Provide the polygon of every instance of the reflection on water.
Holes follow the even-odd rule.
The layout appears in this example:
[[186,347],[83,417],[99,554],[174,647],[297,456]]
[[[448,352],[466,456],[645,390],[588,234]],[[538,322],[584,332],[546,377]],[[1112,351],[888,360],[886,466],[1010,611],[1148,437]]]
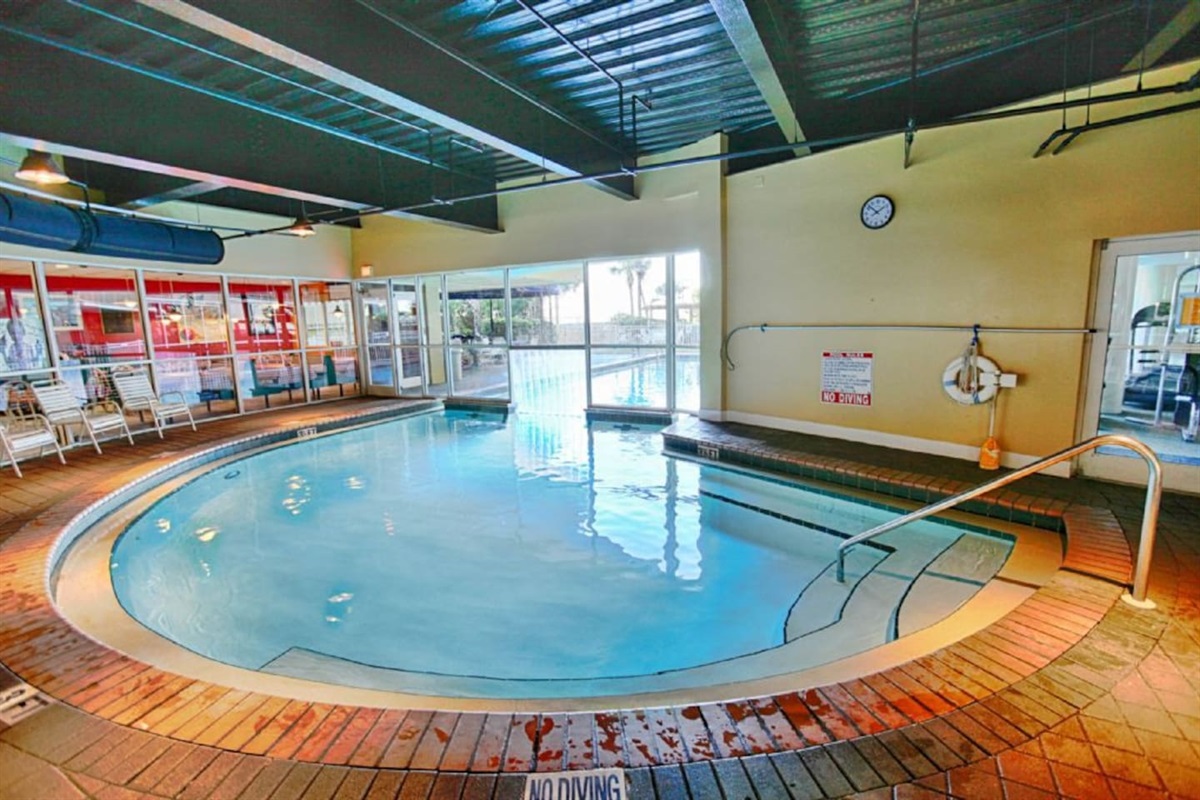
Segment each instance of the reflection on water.
[[[123,535],[113,552],[112,575],[118,597],[130,613],[169,638],[220,661],[256,668],[294,647],[368,664],[417,672],[519,679],[574,678],[651,674],[719,661],[780,645],[789,609],[802,588],[830,563],[837,539],[752,508],[758,503],[786,503],[790,513],[827,525],[870,526],[886,512],[665,457],[657,431],[582,422],[578,417],[517,415],[504,422],[485,415],[449,413],[417,417],[305,441],[240,460],[236,469],[205,475],[162,500]],[[713,486],[738,503],[713,499]]]

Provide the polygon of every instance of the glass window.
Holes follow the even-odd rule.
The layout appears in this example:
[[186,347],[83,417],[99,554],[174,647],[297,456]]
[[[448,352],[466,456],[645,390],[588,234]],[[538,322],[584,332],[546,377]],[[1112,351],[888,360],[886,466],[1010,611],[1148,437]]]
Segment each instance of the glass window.
[[505,310],[503,269],[449,273],[446,277],[451,346],[449,350],[454,395],[499,398],[508,398],[508,363],[507,354],[508,328]]
[[[700,256],[698,252],[677,254],[674,261],[675,299],[675,340],[677,345],[683,347],[700,347],[700,291],[701,287]],[[665,294],[665,286],[659,286],[654,291],[658,303]]]
[[522,411],[562,414],[579,414],[587,405],[586,394],[587,376],[583,349],[515,349],[510,352],[512,375],[512,402]]
[[147,353],[138,302],[135,273],[131,270],[73,266],[56,264],[46,269],[46,283],[51,326],[61,366],[146,359]]
[[50,363],[45,331],[32,264],[21,262],[0,260],[0,344],[0,375],[18,375],[29,371],[49,368]]
[[591,362],[592,404],[599,406],[627,406],[653,408],[668,408],[666,348],[593,348]]
[[357,351],[353,349],[343,348],[326,350],[308,350],[306,354],[307,372],[314,399],[324,399],[357,394],[359,381]]
[[661,256],[588,263],[588,294],[592,344],[641,346],[649,344],[666,345],[666,308],[661,299],[657,304],[650,302],[655,290],[666,285],[666,259]]
[[274,281],[263,279],[250,280],[229,280],[230,315],[234,323],[234,339],[237,352],[252,352],[283,351],[299,349],[300,345],[296,310],[291,281]]
[[689,411],[698,411],[700,406],[700,367],[699,350],[679,348],[676,352],[675,365],[675,405],[677,409]]
[[254,355],[237,357],[237,365],[243,408],[256,410],[304,402],[303,374],[298,353],[259,353]]
[[201,274],[148,272],[144,276],[145,295],[148,312],[151,338],[156,359],[211,357],[229,355],[229,332],[219,277]]
[[305,345],[311,348],[324,347],[341,348],[354,346],[356,342],[352,317],[351,294],[351,285],[346,283],[309,282],[300,284],[300,294],[304,325]]
[[237,413],[237,407],[233,374],[233,360],[229,358],[182,358],[176,357],[154,362],[153,371],[159,393],[179,392],[192,409],[193,416],[198,419],[206,417]]
[[442,347],[432,347],[426,349],[427,353],[428,372],[427,377],[427,391],[431,395],[440,397],[449,395],[451,388],[446,367],[446,359],[449,349]]
[[510,274],[510,286],[512,313],[511,334],[513,346],[584,345],[584,308],[583,267],[581,263],[511,269]]
[[449,273],[446,278],[451,341],[463,344],[502,344],[507,342],[507,326],[504,307],[504,275],[502,270],[490,270]]

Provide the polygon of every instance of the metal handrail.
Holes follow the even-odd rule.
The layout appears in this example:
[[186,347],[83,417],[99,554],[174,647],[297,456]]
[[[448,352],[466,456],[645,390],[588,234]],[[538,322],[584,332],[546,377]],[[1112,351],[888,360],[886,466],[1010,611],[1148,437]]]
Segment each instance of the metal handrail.
[[858,534],[842,542],[838,547],[836,576],[839,583],[845,581],[845,553],[849,548],[906,524],[946,510],[1093,449],[1105,445],[1118,445],[1134,451],[1147,462],[1149,473],[1132,594],[1125,594],[1122,599],[1131,604],[1144,608],[1153,608],[1154,604],[1146,599],[1150,566],[1156,533],[1162,490],[1162,469],[1158,458],[1148,446],[1136,439],[1124,435],[1104,434],[1067,448],[1017,470]]

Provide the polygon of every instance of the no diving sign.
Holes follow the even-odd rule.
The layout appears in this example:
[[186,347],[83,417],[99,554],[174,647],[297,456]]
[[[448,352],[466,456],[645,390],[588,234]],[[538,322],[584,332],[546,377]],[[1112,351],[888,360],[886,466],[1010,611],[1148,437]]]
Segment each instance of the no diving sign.
[[824,351],[822,355],[821,384],[821,403],[868,407],[872,406],[873,380],[873,352],[836,351]]
[[532,774],[527,777],[523,800],[630,800],[627,789],[623,770],[614,768],[567,772]]

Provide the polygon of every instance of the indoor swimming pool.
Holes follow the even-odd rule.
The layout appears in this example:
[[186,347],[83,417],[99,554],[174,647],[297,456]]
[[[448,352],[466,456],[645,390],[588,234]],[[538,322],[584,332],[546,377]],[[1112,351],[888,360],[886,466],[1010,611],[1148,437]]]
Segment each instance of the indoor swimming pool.
[[[581,417],[444,411],[310,437],[210,464],[167,485],[121,518],[82,537],[61,568],[63,576],[104,568],[120,606],[157,643],[169,642],[206,659],[261,674],[412,694],[476,698],[574,698],[662,692],[767,678],[834,662],[932,627],[1002,578],[1013,549],[1013,535],[939,520],[915,523],[850,552],[846,584],[835,581],[832,566],[840,541],[897,515],[897,507],[708,463],[664,455],[658,428],[583,421]],[[95,581],[58,579],[58,600],[70,608],[71,594]]]

